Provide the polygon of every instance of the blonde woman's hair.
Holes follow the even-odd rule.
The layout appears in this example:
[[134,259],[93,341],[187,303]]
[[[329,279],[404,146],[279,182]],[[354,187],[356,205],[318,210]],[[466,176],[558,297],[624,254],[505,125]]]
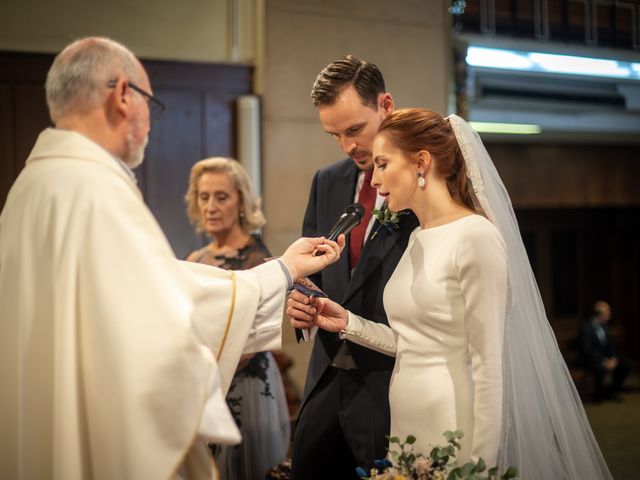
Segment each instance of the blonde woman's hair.
[[224,157],[213,157],[198,161],[192,167],[190,175],[188,191],[185,196],[188,217],[198,233],[204,231],[200,222],[200,213],[198,208],[197,199],[198,194],[197,185],[200,178],[204,173],[226,173],[239,193],[243,208],[244,215],[240,215],[240,226],[248,233],[262,227],[266,222],[261,207],[261,199],[255,195],[247,172],[243,166],[235,159]]

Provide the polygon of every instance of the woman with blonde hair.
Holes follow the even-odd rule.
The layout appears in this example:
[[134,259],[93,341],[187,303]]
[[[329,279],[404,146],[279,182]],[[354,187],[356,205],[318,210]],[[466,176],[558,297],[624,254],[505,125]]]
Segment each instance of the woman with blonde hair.
[[250,268],[263,262],[270,254],[258,235],[254,233],[266,223],[261,207],[261,202],[253,192],[247,172],[241,164],[233,159],[222,157],[212,157],[200,161],[194,164],[191,170],[188,190],[185,196],[189,220],[195,226],[196,232],[206,234],[213,239],[208,245],[191,253],[186,260],[215,265],[230,269],[241,269],[231,267],[242,262],[242,268]]
[[[194,164],[191,170],[188,190],[185,197],[188,215],[197,232],[203,232],[211,238],[211,242],[202,248],[191,253],[186,260],[233,270],[245,270],[260,264],[271,255],[256,231],[266,223],[260,207],[260,199],[254,195],[247,172],[240,163],[230,158],[216,157],[202,160]],[[227,402],[241,431],[243,439],[239,446],[218,446],[212,447],[222,480],[245,480],[264,479],[269,468],[283,460],[288,450],[290,433],[289,415],[282,380],[276,363],[270,351],[242,357],[227,396]]]

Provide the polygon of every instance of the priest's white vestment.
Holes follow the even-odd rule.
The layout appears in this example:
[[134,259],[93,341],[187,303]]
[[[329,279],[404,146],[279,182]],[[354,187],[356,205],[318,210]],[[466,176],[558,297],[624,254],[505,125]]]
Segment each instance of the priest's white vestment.
[[232,272],[177,260],[156,221],[143,202],[139,189],[119,161],[94,142],[76,132],[48,129],[41,133],[25,166],[8,195],[0,220],[0,479],[103,480],[197,478],[215,478],[205,442],[236,443],[241,439],[224,399],[241,353],[279,348],[287,277],[275,260],[246,272]]

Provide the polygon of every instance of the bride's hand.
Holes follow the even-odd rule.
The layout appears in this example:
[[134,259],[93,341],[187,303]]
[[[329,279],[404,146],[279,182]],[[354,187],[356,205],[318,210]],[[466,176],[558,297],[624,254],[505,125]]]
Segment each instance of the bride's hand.
[[287,301],[287,314],[293,327],[304,329],[309,329],[315,326],[333,332],[338,332],[346,327],[348,318],[347,311],[337,303],[325,298],[309,297],[295,290],[291,292]]
[[315,298],[312,305],[315,307],[316,311],[313,321],[315,325],[325,330],[332,332],[338,332],[346,328],[348,321],[348,314],[347,310],[337,303],[327,298]]

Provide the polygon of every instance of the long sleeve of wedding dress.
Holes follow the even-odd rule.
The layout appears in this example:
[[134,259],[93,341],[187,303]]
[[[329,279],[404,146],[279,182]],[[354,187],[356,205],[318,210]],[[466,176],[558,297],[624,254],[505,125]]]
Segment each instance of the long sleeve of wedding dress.
[[481,456],[488,462],[496,462],[501,429],[503,392],[502,377],[502,365],[505,322],[508,306],[508,278],[505,246],[496,229],[488,222],[475,222],[470,225],[460,240],[456,254],[455,264],[459,273],[461,295],[464,303],[464,323],[468,338],[468,351],[471,363],[471,374],[473,385],[473,414],[474,422],[471,457],[476,460]]
[[345,329],[340,332],[340,338],[351,341],[360,345],[390,356],[395,357],[396,353],[397,343],[396,339],[397,335],[389,326],[371,321],[365,319],[348,311],[348,323]]

